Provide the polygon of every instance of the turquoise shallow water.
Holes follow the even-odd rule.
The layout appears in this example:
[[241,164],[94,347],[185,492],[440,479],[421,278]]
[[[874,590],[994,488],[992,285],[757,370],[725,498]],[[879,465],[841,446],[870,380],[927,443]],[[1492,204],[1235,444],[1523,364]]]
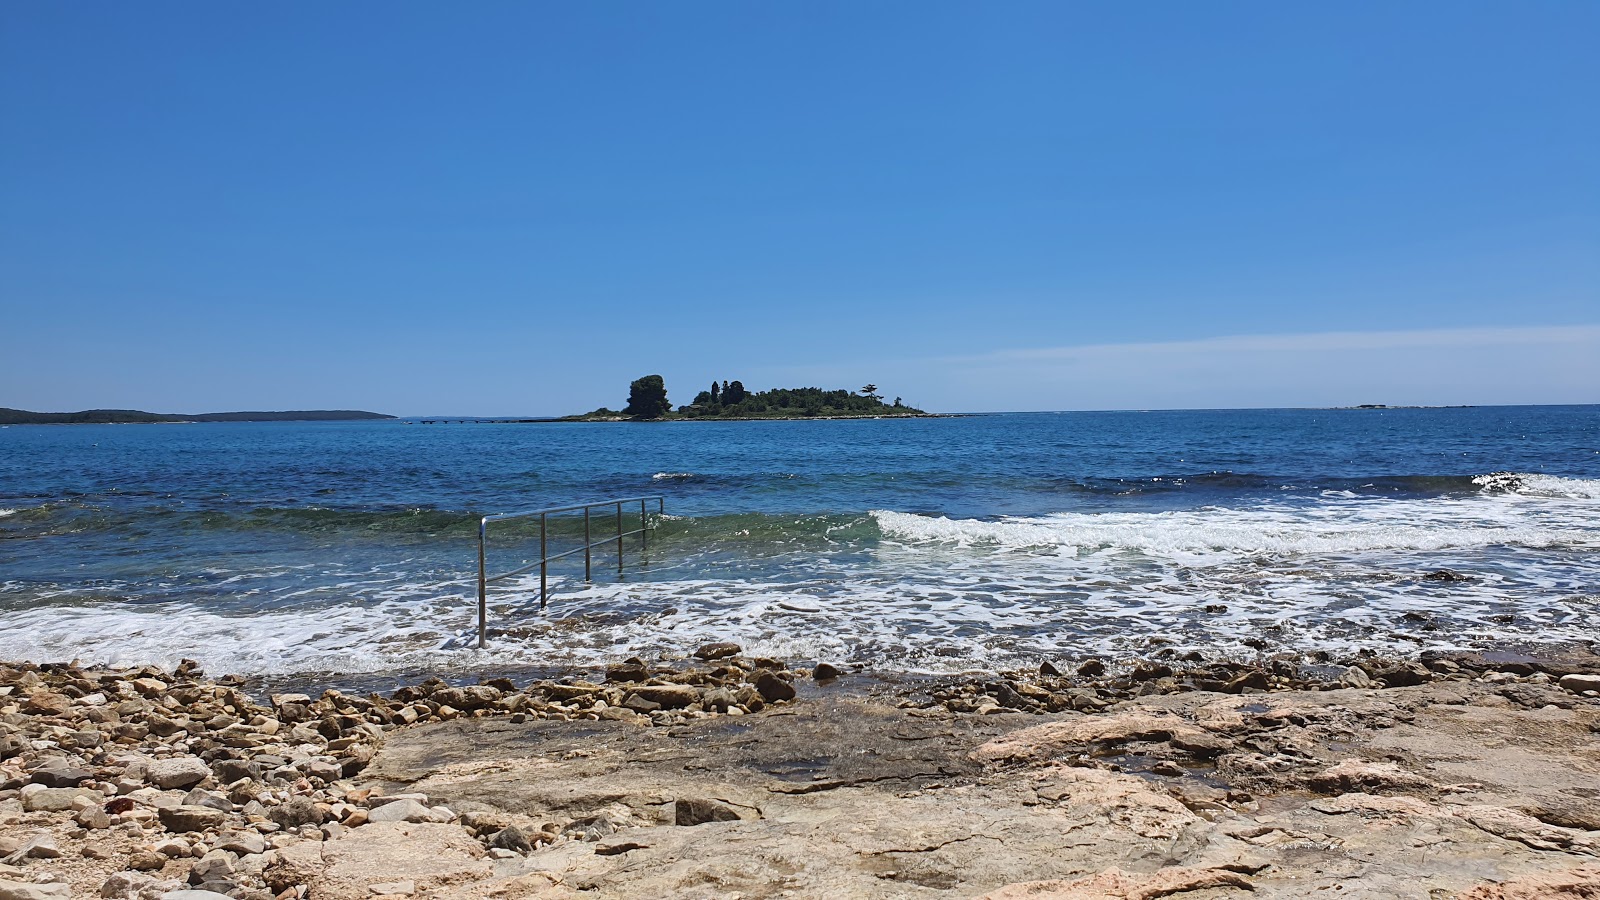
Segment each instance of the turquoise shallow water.
[[[1237,655],[1273,648],[1402,648],[1593,640],[1600,587],[1600,406],[1401,410],[1297,410],[1022,414],[922,420],[624,424],[410,424],[402,422],[7,427],[0,433],[0,658],[74,658],[135,662],[199,658],[215,671],[292,673],[582,663],[640,652],[678,652],[708,637],[732,637],[761,652],[852,661],[887,669],[946,670],[1030,662],[1042,656],[1148,652],[1164,647]],[[487,655],[470,648],[476,515],[573,501],[658,493],[668,507],[643,566],[584,585],[580,558],[556,567],[552,609],[538,613],[532,578],[511,579],[493,593],[497,634]],[[533,542],[526,527],[492,531],[495,567],[525,560]],[[556,544],[570,547],[578,532],[567,522]],[[614,556],[600,552],[595,570],[608,574]]]

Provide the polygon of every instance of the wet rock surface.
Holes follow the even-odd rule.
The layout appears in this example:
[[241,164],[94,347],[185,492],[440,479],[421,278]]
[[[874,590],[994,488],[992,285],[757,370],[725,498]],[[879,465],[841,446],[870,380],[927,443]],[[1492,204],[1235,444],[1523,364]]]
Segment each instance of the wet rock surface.
[[1359,897],[1583,897],[1600,887],[1600,692],[1589,691],[1600,661],[1580,653],[1556,659],[1429,655],[1419,659],[1087,662],[966,678],[873,680],[828,666],[745,658],[734,644],[715,644],[680,662],[625,661],[603,672],[520,685],[501,677],[463,686],[436,679],[381,695],[283,693],[253,698],[238,678],[207,679],[190,663],[173,672],[0,664],[0,896],[145,898],[592,897],[1302,897],[1319,891]]

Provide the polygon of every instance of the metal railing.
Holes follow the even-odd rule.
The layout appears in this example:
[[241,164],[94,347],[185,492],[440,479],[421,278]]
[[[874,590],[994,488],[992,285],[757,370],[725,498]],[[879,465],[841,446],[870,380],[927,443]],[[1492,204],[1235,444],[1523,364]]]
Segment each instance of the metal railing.
[[[540,609],[545,610],[548,600],[548,569],[551,562],[580,552],[584,553],[585,581],[592,581],[593,548],[616,541],[617,549],[617,570],[620,577],[624,570],[623,539],[636,534],[641,536],[641,555],[648,547],[648,532],[651,526],[646,505],[650,500],[658,503],[658,515],[664,513],[664,496],[652,495],[483,516],[480,520],[478,543],[478,648],[486,647],[487,591],[490,583],[528,572],[535,568],[540,569]],[[540,531],[540,551],[538,560],[522,567],[494,575],[488,575],[486,562],[488,526],[490,522],[530,518],[539,517]],[[579,510],[583,511],[584,545],[552,555],[548,551],[548,519],[550,515]],[[591,509],[615,506],[615,534],[598,541],[593,541]],[[624,504],[638,503],[640,528],[624,531]]]

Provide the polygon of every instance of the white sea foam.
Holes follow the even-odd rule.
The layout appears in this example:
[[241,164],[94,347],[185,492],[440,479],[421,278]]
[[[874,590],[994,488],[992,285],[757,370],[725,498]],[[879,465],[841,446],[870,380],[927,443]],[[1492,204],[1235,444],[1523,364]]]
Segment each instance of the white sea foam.
[[1538,474],[1517,474],[1518,484],[1511,489],[1516,493],[1529,496],[1580,499],[1600,499],[1600,479],[1589,479],[1567,478]]
[[1529,547],[1563,546],[1575,540],[1570,531],[1521,522],[1452,522],[1417,520],[1411,510],[1389,501],[1365,501],[1308,515],[1290,509],[1226,510],[1217,509],[1141,514],[1061,514],[1038,518],[1013,518],[996,521],[958,520],[885,511],[872,512],[887,536],[913,543],[932,542],[1013,549],[1054,547],[1067,554],[1114,549],[1169,556],[1209,553],[1270,553],[1287,554],[1342,553],[1379,550],[1444,550],[1514,544]]
[[686,480],[695,477],[694,473],[680,472],[659,472],[652,475],[652,480],[662,481],[677,480]]
[[[619,585],[553,577],[550,610],[538,612],[536,575],[507,579],[491,595],[491,650],[474,650],[475,603],[463,581],[419,580],[412,562],[326,574],[314,589],[295,579],[245,586],[230,571],[210,573],[229,591],[256,590],[250,614],[225,612],[198,602],[130,603],[72,599],[69,591],[7,581],[0,591],[8,627],[0,632],[0,657],[135,663],[195,658],[217,673],[376,672],[420,668],[469,670],[508,665],[588,665],[629,656],[682,653],[708,640],[734,640],[753,653],[793,659],[826,659],[890,669],[943,672],[1038,662],[1039,657],[1150,652],[1157,647],[1251,656],[1264,637],[1274,649],[1395,650],[1589,640],[1600,603],[1593,564],[1600,546],[1600,505],[1580,480],[1522,476],[1517,489],[1422,499],[1374,499],[1324,494],[1306,501],[1148,513],[1072,513],[985,521],[881,511],[872,514],[882,536],[793,545],[778,542],[756,561],[745,549],[711,566],[687,556],[726,548],[663,544],[650,569]],[[1466,579],[1427,577],[1444,568]]]
[[1,518],[13,515],[19,511],[14,508],[0,508],[0,518]]

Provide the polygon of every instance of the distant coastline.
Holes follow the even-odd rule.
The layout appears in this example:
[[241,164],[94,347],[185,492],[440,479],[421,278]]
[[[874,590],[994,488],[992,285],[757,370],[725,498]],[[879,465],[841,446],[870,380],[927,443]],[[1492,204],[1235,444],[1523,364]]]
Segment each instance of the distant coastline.
[[368,411],[350,410],[248,411],[195,414],[162,414],[138,410],[98,409],[57,413],[0,408],[0,425],[41,424],[169,424],[219,422],[279,422],[389,420],[397,417]]

